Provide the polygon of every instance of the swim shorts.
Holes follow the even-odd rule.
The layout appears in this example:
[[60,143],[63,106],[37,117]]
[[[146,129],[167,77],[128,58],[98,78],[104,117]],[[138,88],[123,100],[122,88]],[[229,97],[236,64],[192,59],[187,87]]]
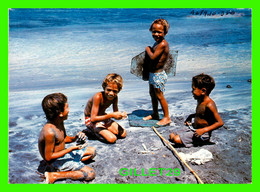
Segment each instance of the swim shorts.
[[165,90],[165,85],[167,81],[167,75],[165,71],[161,71],[163,72],[153,73],[149,73],[149,84],[151,84],[156,88],[160,88],[160,89],[163,93]]
[[82,156],[84,152],[83,148],[82,150],[73,151],[64,155],[63,157],[59,158],[53,162],[50,166],[56,171],[60,172],[61,171],[74,171],[82,169],[85,165],[81,161]]
[[185,147],[189,148],[189,147],[201,145],[202,144],[203,146],[203,143],[209,142],[211,133],[207,132],[205,133],[199,137],[195,137],[194,135],[194,131],[190,130],[189,128],[185,127],[185,129],[181,131],[179,131],[173,134],[179,135],[181,140]]
[[106,127],[106,128],[110,126],[114,121],[110,119],[107,119],[103,121],[95,122],[96,123],[91,122],[90,117],[85,117],[85,125],[92,130],[97,127]]

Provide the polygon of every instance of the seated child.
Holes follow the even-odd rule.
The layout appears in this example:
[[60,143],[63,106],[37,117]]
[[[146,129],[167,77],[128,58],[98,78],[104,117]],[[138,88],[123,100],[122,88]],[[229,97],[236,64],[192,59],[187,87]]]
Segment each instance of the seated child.
[[95,148],[91,147],[87,147],[86,151],[80,151],[81,153],[74,152],[84,147],[81,145],[75,145],[65,149],[65,144],[73,142],[80,138],[83,142],[86,138],[85,133],[79,132],[75,137],[67,136],[66,131],[64,125],[64,120],[68,118],[69,109],[67,101],[67,97],[61,93],[53,93],[45,97],[42,102],[42,107],[48,121],[45,125],[41,131],[38,142],[39,151],[42,157],[45,161],[47,165],[51,172],[45,172],[46,183],[53,183],[57,180],[64,179],[83,180],[87,181],[95,179],[95,171],[91,168],[82,163],[83,162],[90,159],[93,159],[95,155]]
[[[118,112],[118,98],[117,94],[119,93],[122,88],[123,84],[123,80],[121,76],[117,74],[113,73],[107,75],[103,82],[102,86],[104,91],[96,93],[93,97],[89,99],[85,108],[84,115],[85,113],[85,124],[89,130],[96,135],[99,140],[110,143],[115,143],[118,138],[126,138],[126,131],[117,123],[110,118],[114,118],[118,120],[127,117],[126,112]],[[105,111],[111,104],[113,108],[113,112],[107,114]]]
[[[192,90],[193,96],[197,101],[196,113],[189,115],[185,122],[185,124],[190,128],[179,134],[173,133],[170,134],[170,139],[169,140],[175,143],[185,145],[183,146],[188,147],[195,146],[199,144],[205,144],[205,142],[209,142],[211,136],[211,132],[215,129],[219,128],[223,125],[223,121],[218,113],[216,105],[213,100],[208,96],[215,87],[215,83],[214,79],[210,76],[202,73],[202,74],[196,76],[192,78]],[[194,118],[194,123],[192,123],[192,128],[190,125],[192,118]]]

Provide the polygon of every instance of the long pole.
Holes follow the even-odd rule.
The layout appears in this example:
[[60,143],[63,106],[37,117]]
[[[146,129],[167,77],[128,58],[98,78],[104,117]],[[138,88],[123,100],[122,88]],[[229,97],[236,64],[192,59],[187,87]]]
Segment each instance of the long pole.
[[169,142],[169,141],[162,137],[162,135],[158,132],[154,126],[152,127],[155,132],[164,142],[168,144],[168,145],[174,152],[178,157],[184,164],[194,175],[200,184],[204,184],[203,182],[192,168],[186,163],[184,159],[183,160],[177,151]]

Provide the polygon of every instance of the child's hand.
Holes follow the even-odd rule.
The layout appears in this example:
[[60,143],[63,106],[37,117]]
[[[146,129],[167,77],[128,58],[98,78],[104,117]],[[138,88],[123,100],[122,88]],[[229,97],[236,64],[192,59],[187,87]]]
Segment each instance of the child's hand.
[[74,145],[68,148],[72,151],[75,150],[77,150],[81,149],[81,145]]
[[126,112],[124,112],[122,113],[123,117],[122,118],[124,119],[128,117]]
[[114,118],[118,120],[119,120],[127,116],[126,112],[120,113],[122,112],[114,112],[113,115]]
[[84,133],[80,131],[81,132],[77,133],[76,137],[81,140],[85,141],[87,137],[86,137],[85,133]]
[[196,129],[195,133],[194,131],[194,136],[197,137],[199,137],[205,133],[206,132],[202,129]]
[[191,125],[192,118],[195,116],[192,114],[188,116],[184,123],[186,126],[187,126]]
[[183,123],[187,126],[191,126],[191,122],[190,121],[186,121]]
[[81,149],[82,149],[88,145],[88,143],[86,141],[84,144],[78,145],[80,150]]

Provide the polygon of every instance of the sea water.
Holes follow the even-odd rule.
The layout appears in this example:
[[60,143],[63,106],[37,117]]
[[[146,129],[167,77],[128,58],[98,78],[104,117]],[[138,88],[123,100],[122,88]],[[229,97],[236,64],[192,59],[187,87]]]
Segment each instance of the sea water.
[[[69,118],[65,124],[68,129],[68,134],[74,134],[84,128],[83,113],[86,102],[94,93],[102,90],[101,84],[106,74],[116,72],[124,78],[124,88],[119,94],[119,110],[129,113],[137,109],[151,110],[151,103],[148,91],[148,83],[139,79],[130,73],[130,64],[131,58],[143,51],[146,46],[152,46],[154,41],[149,30],[151,22],[158,18],[164,18],[170,23],[170,29],[166,37],[171,49],[179,51],[176,76],[168,79],[165,95],[168,103],[170,115],[172,119],[179,116],[184,117],[194,112],[196,105],[191,93],[191,77],[203,72],[214,77],[217,85],[210,95],[217,105],[219,113],[224,120],[226,126],[241,130],[247,127],[244,131],[251,137],[251,68],[251,9],[245,9],[9,9],[9,183],[39,183],[39,179],[35,172],[42,159],[38,151],[38,135],[46,120],[41,107],[41,100],[48,94],[55,92],[61,92],[67,95],[70,108]],[[127,120],[121,122],[126,129],[137,130],[129,126]],[[225,88],[228,84],[233,88]]]

